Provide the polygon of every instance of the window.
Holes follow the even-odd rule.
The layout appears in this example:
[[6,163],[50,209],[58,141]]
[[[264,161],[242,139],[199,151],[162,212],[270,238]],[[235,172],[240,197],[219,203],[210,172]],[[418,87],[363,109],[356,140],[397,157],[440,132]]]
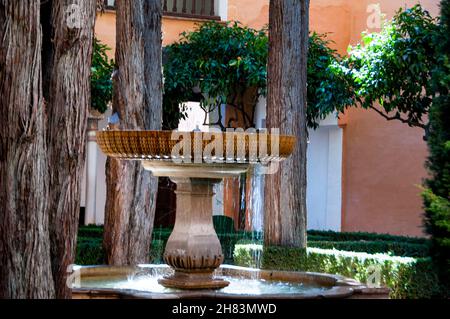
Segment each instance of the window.
[[[182,17],[203,19],[214,20],[220,20],[218,13],[218,4],[219,0],[162,0],[162,5],[163,15],[170,16],[178,16]],[[115,10],[115,0],[105,0],[105,8]]]

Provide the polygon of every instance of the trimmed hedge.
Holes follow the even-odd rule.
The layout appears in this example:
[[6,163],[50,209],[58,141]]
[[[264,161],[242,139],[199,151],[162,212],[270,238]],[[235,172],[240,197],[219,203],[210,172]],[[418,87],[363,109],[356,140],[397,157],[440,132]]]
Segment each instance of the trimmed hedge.
[[310,247],[328,249],[333,249],[346,251],[363,252],[372,254],[381,253],[387,253],[396,256],[424,258],[429,256],[429,245],[425,244],[409,243],[389,241],[348,241],[344,242],[340,241],[308,241],[308,246]]
[[[79,237],[77,244],[77,250],[75,262],[78,265],[100,265],[105,264],[105,253],[102,246],[102,239],[96,238],[91,238]],[[163,258],[162,258],[165,246],[165,242],[160,240],[153,240],[151,245],[151,249],[149,249],[150,259],[149,257],[150,263],[157,264],[163,263]]]
[[[372,253],[388,253],[396,256],[419,257],[429,257],[429,240],[422,238],[414,238],[388,235],[382,234],[360,233],[343,233],[328,231],[308,231],[308,247]],[[232,229],[231,218],[214,218],[215,225],[225,258],[225,263],[233,263],[233,256],[236,243],[261,243],[263,236],[261,232],[231,231],[227,233],[221,232],[227,229]],[[155,228],[153,234],[153,241],[159,241],[156,245],[156,251],[151,251],[151,258],[162,261],[162,257],[157,257],[158,253],[161,255],[166,243],[172,231],[170,228]],[[99,226],[84,226],[79,229],[79,238],[84,238],[84,242],[89,239],[102,240],[103,234],[103,227]],[[93,249],[97,244],[89,244],[85,243],[79,248],[88,247]],[[79,257],[88,261],[87,257]],[[86,254],[81,251],[80,254]]]
[[83,226],[79,227],[78,233],[78,237],[91,238],[103,238],[103,228],[102,226],[90,225],[88,226]]
[[[429,256],[429,244],[421,244],[397,242],[385,241],[331,241],[323,241],[308,240],[308,247],[327,249],[334,249],[344,251],[364,252],[371,254],[384,253],[395,256],[406,257],[425,258]],[[249,244],[262,244],[262,241],[249,240],[245,239],[246,240],[239,240],[236,244],[240,245]]]
[[213,216],[213,224],[215,229],[217,233],[234,233],[235,231],[234,225],[234,221],[232,218],[225,216]]
[[[391,235],[387,234],[383,234],[358,232],[342,232],[326,231],[308,230],[308,241],[331,241],[335,242],[350,241],[362,241],[366,242],[371,241],[376,241],[397,242],[421,245],[429,245],[429,239],[424,238]],[[262,239],[264,235],[260,232],[234,231],[232,226],[233,224],[231,218],[218,218],[223,216],[214,216],[213,220],[216,231],[220,234],[236,234],[237,237],[251,239]],[[90,237],[101,238],[103,235],[103,226],[90,225],[80,227],[78,234],[81,237]],[[172,228],[155,228],[153,232],[154,239],[168,238],[172,232]]]
[[401,236],[394,235],[373,233],[355,232],[342,232],[326,231],[308,230],[308,240],[315,241],[377,241],[398,242],[416,244],[428,245],[430,241],[426,238],[424,238]]
[[[103,234],[102,229],[94,229],[90,227],[87,229],[80,229],[78,240],[77,249],[76,263],[80,265],[88,265],[103,264],[105,259],[104,252],[102,245]],[[151,248],[149,249],[150,257],[150,262],[156,264],[163,263],[163,255],[166,244],[172,230],[165,229],[160,230],[155,230],[153,237]],[[233,264],[233,254],[236,243],[243,238],[250,238],[247,240],[252,241],[252,235],[247,233],[233,233],[231,234],[218,234],[224,256],[224,263]]]
[[100,265],[105,264],[105,256],[104,251],[102,245],[102,238],[92,238],[78,237],[76,254],[75,263],[79,265]]
[[165,247],[165,241],[159,240],[153,240],[151,246],[150,253],[150,257],[149,259],[151,264],[160,264],[164,263],[163,259],[163,255]]
[[379,267],[381,274],[381,284],[391,288],[391,298],[430,298],[438,293],[438,285],[436,273],[429,258],[423,258],[417,259],[406,257],[391,256],[386,254],[372,254],[313,248],[303,249],[279,247],[267,247],[263,249],[261,245],[254,244],[242,245],[237,244],[235,249],[234,260],[236,265],[250,267],[260,266],[264,269],[272,269],[292,271],[305,271],[337,274],[355,279],[364,283],[368,278],[370,266]]

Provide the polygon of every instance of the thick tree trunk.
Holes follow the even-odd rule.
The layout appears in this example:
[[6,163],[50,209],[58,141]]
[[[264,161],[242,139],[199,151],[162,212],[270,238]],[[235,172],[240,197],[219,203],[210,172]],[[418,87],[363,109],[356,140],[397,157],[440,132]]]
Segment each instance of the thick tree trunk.
[[42,99],[41,64],[42,33],[40,23],[40,0],[0,0],[0,118],[3,122],[0,126],[0,298],[54,298],[54,292],[50,260],[50,255],[47,204],[48,187],[47,160],[45,137],[46,132],[44,103]]
[[306,160],[307,138],[306,113],[306,88],[308,37],[308,22],[309,0],[271,0],[269,15],[269,51],[268,74],[267,128],[279,128],[281,134],[292,134],[298,138],[295,150],[291,157],[280,165],[280,169],[275,175],[266,175],[265,190],[265,245],[277,245],[301,247],[306,247]]
[[[157,130],[162,128],[162,84],[161,13],[161,0],[123,0],[117,2],[116,31],[117,35],[116,61],[118,68],[114,81],[114,88],[113,111],[118,113],[120,120],[119,129],[142,129]],[[113,159],[108,159],[106,167],[107,198],[105,212],[105,221],[104,244],[108,264],[121,265],[143,263],[148,262],[154,218],[158,180],[147,171],[144,171],[139,161],[120,161]]]
[[[61,298],[71,298],[71,291],[66,284],[68,266],[74,263],[78,225],[80,201],[80,185],[85,159],[85,148],[87,117],[90,104],[90,74],[93,36],[96,10],[96,0],[73,1],[54,0],[49,2],[51,10],[51,20],[43,21],[44,29],[44,41],[50,44],[50,52],[44,50],[44,70],[46,70],[44,82],[44,95],[48,103],[48,120],[49,128],[47,138],[50,184],[49,205],[52,269],[55,283],[56,297]],[[51,22],[50,27],[44,25]]]

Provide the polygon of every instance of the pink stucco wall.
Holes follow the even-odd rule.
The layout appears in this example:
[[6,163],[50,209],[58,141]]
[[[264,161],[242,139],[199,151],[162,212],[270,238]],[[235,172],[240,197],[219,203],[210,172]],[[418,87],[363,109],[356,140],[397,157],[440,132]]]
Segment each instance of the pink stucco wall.
[[[411,128],[404,124],[395,122],[388,122],[373,111],[350,109],[346,117],[346,125],[344,129],[344,153],[342,231],[368,231],[417,236],[423,236],[422,221],[423,208],[420,193],[420,186],[426,175],[424,164],[427,154],[426,144],[423,140],[424,133],[421,129]],[[359,41],[361,32],[367,29],[367,6],[373,2],[366,0],[351,1],[352,5],[350,9],[351,28],[349,34],[350,43],[354,44]],[[400,7],[406,7],[414,5],[418,1],[392,1],[385,0],[379,1],[382,12],[386,14],[387,18],[391,18]],[[428,0],[420,3],[434,15],[438,14],[438,1]]]

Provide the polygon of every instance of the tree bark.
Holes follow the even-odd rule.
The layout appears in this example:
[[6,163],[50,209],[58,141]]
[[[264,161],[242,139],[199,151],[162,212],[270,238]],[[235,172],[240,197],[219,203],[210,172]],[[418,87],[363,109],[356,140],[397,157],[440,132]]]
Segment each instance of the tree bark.
[[50,258],[49,236],[47,206],[48,187],[45,109],[42,97],[41,64],[42,32],[40,22],[40,1],[32,0],[0,0],[0,117],[2,121],[0,128],[0,298],[54,298],[54,292]]
[[90,75],[93,37],[97,0],[74,1],[54,0],[47,4],[52,19],[42,21],[45,32],[43,40],[50,45],[44,52],[44,95],[48,103],[48,127],[47,144],[49,159],[50,192],[49,197],[49,214],[51,249],[52,268],[57,298],[71,298],[71,290],[66,284],[68,266],[74,263],[78,225],[80,201],[80,186],[85,160],[85,148],[87,117],[90,104]]
[[268,74],[267,123],[267,128],[279,128],[281,134],[289,134],[297,136],[297,141],[295,150],[291,157],[280,165],[280,170],[275,174],[266,176],[265,189],[265,244],[299,247],[306,247],[306,160],[307,138],[306,111],[306,87],[308,38],[308,24],[309,0],[271,0],[269,12],[269,51]]
[[[162,126],[162,73],[161,0],[123,0],[117,2],[116,30],[117,34],[116,62],[118,69],[114,79],[113,111],[118,113],[120,120],[118,127],[122,129],[136,129],[159,130]],[[154,218],[158,180],[147,171],[143,169],[139,161],[120,161],[108,158],[106,168],[107,197],[105,211],[104,245],[108,264],[117,265],[129,265],[148,262]]]

